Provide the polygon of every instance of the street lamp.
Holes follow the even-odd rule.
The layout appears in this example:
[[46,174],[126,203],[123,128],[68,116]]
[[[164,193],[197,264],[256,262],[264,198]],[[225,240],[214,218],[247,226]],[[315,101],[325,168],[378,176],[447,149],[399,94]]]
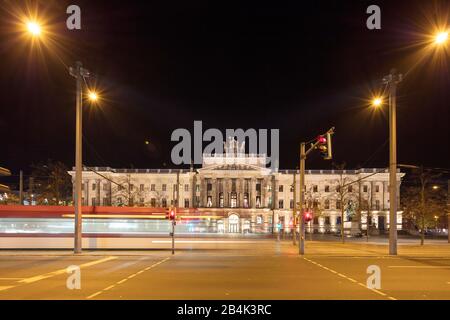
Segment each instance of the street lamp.
[[371,102],[371,105],[377,108],[381,106],[383,103],[383,99],[380,97],[374,97]]
[[[77,61],[74,67],[69,67],[69,74],[76,78],[76,134],[75,161],[75,192],[74,197],[75,215],[74,248],[74,253],[81,253],[82,249],[82,167],[82,107],[83,99],[82,88],[86,78],[90,77],[90,72],[82,67],[82,62]],[[26,30],[34,37],[38,37],[42,36],[42,28],[40,23],[36,20],[28,19],[25,23]],[[89,91],[87,97],[92,102],[97,102],[99,98],[98,94],[94,91]]]
[[89,100],[92,102],[97,102],[99,98],[97,93],[94,91],[90,91],[88,95]]
[[[389,75],[385,76],[383,79],[383,83],[388,87],[389,93],[389,133],[390,149],[389,172],[389,200],[390,204],[389,223],[389,255],[397,255],[397,176],[397,150],[396,107],[396,94],[397,86],[403,79],[402,74],[398,74],[395,69],[392,69]],[[438,46],[442,46],[448,41],[448,31],[441,31],[434,36],[434,43]],[[372,105],[376,107],[382,104],[381,98],[376,98],[372,100]]]
[[28,21],[26,27],[29,33],[33,36],[40,36],[41,32],[41,28],[40,24],[34,21]]
[[440,45],[444,45],[448,40],[448,31],[443,31],[436,34],[434,40],[435,44]]

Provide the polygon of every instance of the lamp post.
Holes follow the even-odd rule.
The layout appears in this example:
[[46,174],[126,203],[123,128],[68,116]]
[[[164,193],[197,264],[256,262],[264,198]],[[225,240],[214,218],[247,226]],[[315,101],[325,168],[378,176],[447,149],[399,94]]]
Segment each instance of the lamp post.
[[82,106],[83,102],[82,91],[82,83],[84,77],[89,77],[89,71],[83,68],[81,62],[77,61],[74,67],[70,67],[70,75],[76,78],[76,129],[75,166],[75,185],[74,204],[75,208],[74,249],[74,253],[82,253]]
[[[382,82],[388,86],[389,94],[389,136],[390,146],[389,169],[389,200],[390,204],[389,219],[389,255],[397,255],[397,193],[398,189],[397,180],[397,151],[396,106],[396,96],[397,86],[403,79],[402,74],[398,74],[395,69],[392,69],[389,75],[385,76]],[[444,46],[448,40],[448,31],[441,31],[434,36],[434,46]],[[377,97],[372,100],[372,105],[375,107],[380,107],[383,103],[382,97]]]
[[389,210],[389,255],[397,255],[397,177],[397,150],[396,107],[396,96],[397,84],[402,81],[402,75],[397,73],[395,69],[392,69],[389,75],[385,76],[383,79],[383,83],[389,87],[389,137],[390,145],[389,168],[389,203],[390,201]]
[[[83,81],[90,76],[90,72],[82,67],[82,63],[78,60],[74,67],[70,67],[69,73],[76,79],[76,131],[75,136],[76,136],[75,159],[75,185],[74,204],[75,208],[74,235],[74,253],[82,253],[82,168],[82,119],[83,97]],[[88,95],[89,101],[96,102],[98,99],[98,94],[93,91],[89,91]]]

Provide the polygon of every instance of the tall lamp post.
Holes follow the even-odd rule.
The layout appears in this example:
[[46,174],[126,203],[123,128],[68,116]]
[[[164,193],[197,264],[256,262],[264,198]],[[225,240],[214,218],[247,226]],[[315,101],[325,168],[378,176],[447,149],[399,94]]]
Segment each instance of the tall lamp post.
[[[397,255],[397,193],[398,189],[397,178],[397,150],[396,107],[396,97],[397,85],[403,80],[403,76],[397,73],[395,69],[392,69],[389,75],[385,76],[383,79],[383,83],[387,85],[389,90],[389,134],[390,146],[389,169],[389,200],[390,204],[389,221],[389,255]],[[442,46],[448,42],[448,31],[444,31],[436,34],[434,38],[434,45],[438,46]],[[378,97],[372,100],[372,105],[378,107],[382,105],[382,99]]]
[[[69,74],[76,78],[76,129],[75,166],[75,183],[74,204],[75,208],[74,249],[74,253],[82,253],[82,108],[83,102],[82,87],[83,79],[90,76],[89,71],[83,68],[81,62],[77,61],[74,67],[70,67]],[[93,98],[95,96],[91,95],[89,96]]]
[[[90,75],[89,71],[83,68],[81,62],[77,61],[74,67],[69,67],[69,74],[76,78],[76,136],[75,159],[75,189],[74,198],[75,210],[74,243],[74,253],[81,253],[82,249],[82,118],[83,96],[83,83]],[[31,36],[36,40],[40,38],[42,34],[42,30],[41,26],[38,22],[29,20],[26,24],[26,29]],[[97,93],[90,91],[88,95],[88,100],[95,102],[98,98]]]
[[396,96],[397,84],[402,81],[402,75],[397,73],[395,69],[392,69],[389,75],[385,76],[383,79],[383,83],[389,87],[389,139],[390,143],[389,176],[389,200],[390,204],[389,219],[389,255],[397,255],[397,205],[398,207],[397,198],[397,140],[396,117]]

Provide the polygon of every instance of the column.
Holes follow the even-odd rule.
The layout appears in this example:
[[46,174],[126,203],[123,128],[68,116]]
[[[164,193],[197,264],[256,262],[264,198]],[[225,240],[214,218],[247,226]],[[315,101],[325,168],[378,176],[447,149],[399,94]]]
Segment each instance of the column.
[[217,189],[217,178],[213,178],[211,181],[212,185],[211,195],[212,199],[212,207],[217,207],[217,198],[218,194]]

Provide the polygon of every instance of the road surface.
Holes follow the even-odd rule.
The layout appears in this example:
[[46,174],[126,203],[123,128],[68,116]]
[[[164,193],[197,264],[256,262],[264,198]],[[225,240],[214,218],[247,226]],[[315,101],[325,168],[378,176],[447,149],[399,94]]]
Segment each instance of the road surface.
[[[179,250],[172,256],[170,250],[128,251],[85,251],[79,256],[67,251],[0,251],[0,299],[204,299],[379,299],[383,300],[406,299],[450,299],[450,245],[443,242],[422,246],[412,244],[399,245],[399,257],[386,256],[388,246],[381,244],[347,243],[313,241],[306,244],[307,255],[301,257],[291,241],[277,241],[273,239],[201,239],[185,238],[176,243]],[[367,287],[368,266],[379,266],[381,273],[379,289]],[[81,289],[68,289],[68,266],[79,266]],[[169,243],[162,242],[159,247],[170,247]]]

